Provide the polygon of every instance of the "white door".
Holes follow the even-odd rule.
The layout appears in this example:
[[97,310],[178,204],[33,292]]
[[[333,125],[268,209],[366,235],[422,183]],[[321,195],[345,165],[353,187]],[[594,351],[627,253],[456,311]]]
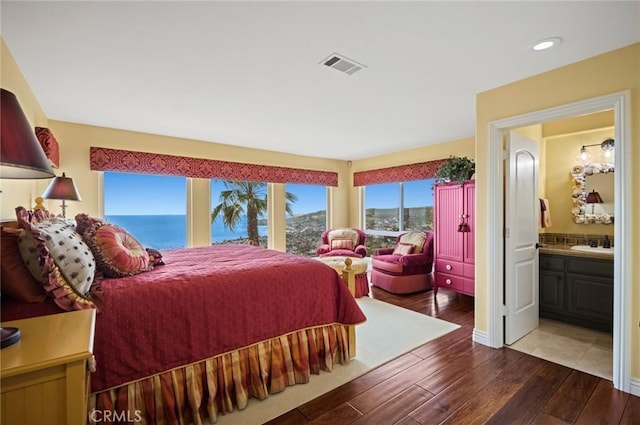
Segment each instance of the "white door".
[[505,344],[510,345],[538,327],[539,316],[538,287],[538,236],[540,205],[538,194],[539,164],[538,143],[510,131],[507,137],[508,162],[505,166],[505,241],[505,297],[506,307],[505,330]]

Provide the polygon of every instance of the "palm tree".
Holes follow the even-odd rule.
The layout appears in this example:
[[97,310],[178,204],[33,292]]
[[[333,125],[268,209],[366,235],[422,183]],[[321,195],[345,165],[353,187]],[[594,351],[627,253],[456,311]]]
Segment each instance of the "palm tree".
[[[224,181],[225,190],[221,191],[219,198],[220,203],[215,206],[211,214],[212,223],[221,214],[224,226],[233,232],[244,214],[247,218],[247,236],[250,243],[255,245],[259,245],[258,222],[258,218],[267,212],[267,183],[239,181]],[[286,192],[286,204],[285,208],[288,215],[293,215],[291,204],[297,200],[297,198],[293,193]]]

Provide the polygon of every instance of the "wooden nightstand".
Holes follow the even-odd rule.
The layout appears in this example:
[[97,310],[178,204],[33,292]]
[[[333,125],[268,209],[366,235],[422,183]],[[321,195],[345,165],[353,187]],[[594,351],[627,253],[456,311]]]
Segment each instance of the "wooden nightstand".
[[90,385],[88,365],[92,356],[95,320],[95,310],[82,310],[8,322],[3,322],[2,326],[19,328],[22,334],[20,342],[0,350],[1,370],[1,424],[14,425],[40,424],[81,425],[87,424],[87,402]]

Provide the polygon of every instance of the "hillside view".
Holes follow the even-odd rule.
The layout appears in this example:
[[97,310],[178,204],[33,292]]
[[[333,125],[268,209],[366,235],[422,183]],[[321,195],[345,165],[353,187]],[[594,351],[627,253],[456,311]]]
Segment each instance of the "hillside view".
[[[307,256],[315,256],[317,247],[321,244],[321,236],[326,227],[326,210],[304,214],[302,214],[287,218],[286,233],[287,231],[286,246],[287,252]],[[367,209],[366,214],[367,228],[386,231],[398,231],[399,225],[397,214],[398,208],[390,208],[388,209]],[[405,208],[404,228],[412,230],[433,230],[433,207],[423,207]],[[376,236],[368,235],[366,242],[366,246],[371,256],[377,248],[395,246],[396,237]],[[222,244],[239,243],[247,243],[247,237],[221,242]],[[267,247],[267,236],[260,236],[260,246]],[[267,225],[266,220],[261,220],[259,225]]]

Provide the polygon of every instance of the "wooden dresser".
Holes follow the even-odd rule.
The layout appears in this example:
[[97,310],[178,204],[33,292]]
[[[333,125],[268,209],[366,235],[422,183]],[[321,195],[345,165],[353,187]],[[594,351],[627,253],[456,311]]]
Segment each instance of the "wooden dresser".
[[1,424],[14,425],[83,425],[87,423],[87,403],[90,386],[89,371],[88,367],[92,357],[95,320],[95,310],[84,310],[1,323],[3,327],[16,327],[20,329],[22,336],[20,341],[0,351],[1,369]]

